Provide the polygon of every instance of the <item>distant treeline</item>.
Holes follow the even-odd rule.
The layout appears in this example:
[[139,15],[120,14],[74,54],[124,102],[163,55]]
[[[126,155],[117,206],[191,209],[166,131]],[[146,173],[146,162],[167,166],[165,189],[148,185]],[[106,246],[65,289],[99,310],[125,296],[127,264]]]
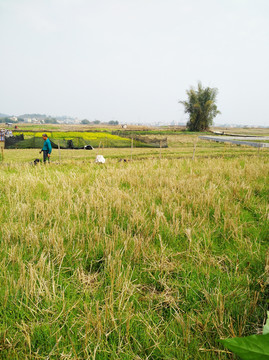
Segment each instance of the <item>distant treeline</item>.
[[[18,118],[17,120],[12,120],[11,118],[7,117],[2,117],[4,118],[0,118],[0,123],[19,123],[24,122],[26,121],[22,118]],[[58,121],[56,119],[52,118],[47,118],[43,120],[42,119],[43,123],[48,124],[58,124]]]
[[119,125],[119,122],[114,120],[112,120],[108,122],[102,122],[99,120],[90,121],[86,119],[85,119],[81,121],[81,124],[86,125],[91,124],[95,125],[102,124],[115,125]]
[[16,121],[11,119],[8,117],[3,117],[1,118],[0,119],[0,123],[11,123],[24,122],[24,119],[22,118],[18,118]]
[[120,136],[124,136],[141,135],[168,135],[181,134],[185,132],[185,129],[177,129],[175,130],[120,130],[112,131],[112,134]]

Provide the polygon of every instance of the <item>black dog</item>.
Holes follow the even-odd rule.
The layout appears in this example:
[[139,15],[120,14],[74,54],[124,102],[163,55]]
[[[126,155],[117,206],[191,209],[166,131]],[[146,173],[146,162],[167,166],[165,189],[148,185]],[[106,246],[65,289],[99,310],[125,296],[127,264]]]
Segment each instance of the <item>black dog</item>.
[[38,158],[34,160],[34,165],[38,165],[36,164],[40,163],[40,158],[39,160]]

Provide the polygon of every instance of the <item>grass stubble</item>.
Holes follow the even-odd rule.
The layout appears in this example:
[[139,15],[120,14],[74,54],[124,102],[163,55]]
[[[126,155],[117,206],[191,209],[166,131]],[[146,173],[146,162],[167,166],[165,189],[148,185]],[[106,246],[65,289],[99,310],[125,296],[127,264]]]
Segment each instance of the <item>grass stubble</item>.
[[[268,305],[268,273],[264,268],[268,258],[268,157],[263,152],[261,156],[239,156],[235,158],[172,159],[154,158],[124,163],[112,157],[105,165],[99,166],[89,161],[66,159],[60,164],[33,167],[27,163],[11,162],[0,165],[0,240],[0,291],[1,295],[0,359],[236,359],[217,342],[219,338],[253,334],[261,327]],[[10,150],[13,157],[16,150]]]

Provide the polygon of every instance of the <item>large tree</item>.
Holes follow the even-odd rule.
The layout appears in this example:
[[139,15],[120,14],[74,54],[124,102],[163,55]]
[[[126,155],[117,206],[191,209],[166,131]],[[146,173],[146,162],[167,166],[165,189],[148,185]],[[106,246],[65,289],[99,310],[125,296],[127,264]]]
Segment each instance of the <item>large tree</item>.
[[197,90],[192,87],[188,90],[186,92],[188,96],[188,100],[184,101],[179,101],[179,103],[183,104],[185,108],[185,113],[189,113],[189,120],[187,123],[187,128],[191,131],[203,131],[207,130],[213,122],[213,119],[221,112],[217,109],[216,100],[218,89],[214,88],[206,87],[204,89],[200,81],[198,84]]

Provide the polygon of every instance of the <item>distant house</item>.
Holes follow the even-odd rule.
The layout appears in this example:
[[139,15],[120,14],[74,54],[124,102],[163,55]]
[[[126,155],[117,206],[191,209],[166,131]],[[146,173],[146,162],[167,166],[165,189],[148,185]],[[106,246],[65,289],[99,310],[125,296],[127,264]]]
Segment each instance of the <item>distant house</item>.
[[34,118],[33,117],[31,122],[34,124],[41,124],[41,121],[38,119]]
[[11,117],[9,117],[10,120],[16,122],[18,121],[18,118],[15,116]]

